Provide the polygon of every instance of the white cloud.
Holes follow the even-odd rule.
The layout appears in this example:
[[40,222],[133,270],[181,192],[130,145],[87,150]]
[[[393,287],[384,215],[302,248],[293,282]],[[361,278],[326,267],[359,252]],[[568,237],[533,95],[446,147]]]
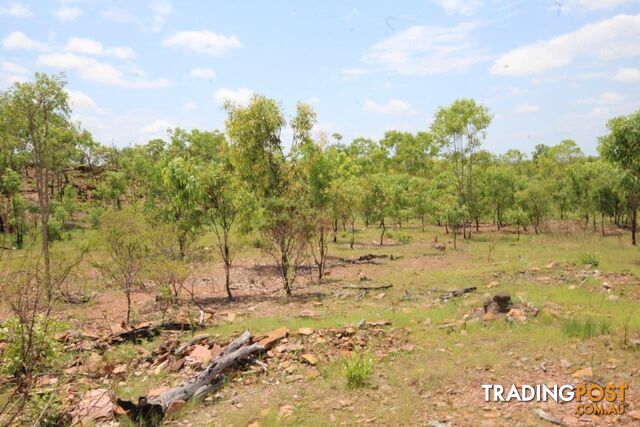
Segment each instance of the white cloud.
[[632,68],[626,67],[628,68],[622,68],[618,70],[614,77],[614,80],[625,83],[640,83],[640,69],[636,68]]
[[53,53],[39,56],[38,61],[39,65],[60,69],[67,71],[71,70],[77,72],[80,77],[86,80],[98,82],[106,84],[130,88],[158,88],[168,86],[170,82],[165,79],[161,79],[151,80],[139,78],[129,79],[125,77],[121,70],[108,63],[101,62],[93,58],[84,56],[77,55],[73,53]]
[[0,60],[0,84],[6,85],[8,86],[16,82],[25,82],[29,80],[31,72],[28,68],[18,63]]
[[254,93],[250,89],[244,88],[240,88],[236,90],[225,88],[220,88],[214,95],[214,100],[217,104],[222,105],[228,101],[236,105],[245,106],[249,104],[252,98]]
[[509,90],[512,96],[517,96],[523,95],[531,93],[531,90],[519,88],[517,87],[511,87]]
[[596,97],[582,98],[577,101],[578,104],[587,104],[609,105],[616,104],[625,99],[625,96],[612,92],[605,92],[600,95]]
[[609,114],[609,108],[605,107],[597,107],[593,109],[590,114],[594,116],[604,116]]
[[197,104],[195,102],[191,101],[186,101],[180,108],[181,110],[186,112],[195,110],[197,108]]
[[564,67],[571,64],[575,59],[582,57],[590,57],[603,61],[636,56],[640,54],[640,16],[620,15],[598,22],[586,25],[575,31],[558,36],[548,40],[540,41],[514,49],[498,58],[494,63],[491,69],[492,74],[515,76],[519,76],[541,74],[547,71]]
[[521,114],[525,114],[539,112],[540,110],[539,106],[535,105],[527,104],[520,104],[515,109],[516,113]]
[[0,7],[0,16],[5,16],[3,15],[22,18],[29,17],[33,15],[31,10],[25,5],[16,1]]
[[561,7],[564,9],[571,9],[575,8],[584,10],[591,11],[607,10],[616,8],[625,5],[630,4],[637,3],[637,0],[567,0]]
[[350,68],[348,69],[343,69],[340,71],[341,75],[345,76],[346,77],[357,77],[363,75],[367,73],[367,70],[359,68]]
[[6,36],[3,40],[3,47],[8,50],[32,50],[45,51],[48,49],[47,45],[43,43],[30,38],[25,34],[19,31],[15,31]]
[[406,102],[401,100],[395,99],[391,99],[385,104],[380,104],[368,99],[363,102],[363,110],[369,112],[380,114],[394,114],[413,113],[411,106]]
[[86,94],[80,91],[75,91],[67,89],[70,104],[74,113],[83,113],[92,112],[101,113],[104,112],[100,109],[92,98]]
[[83,12],[80,8],[66,5],[61,5],[60,8],[51,13],[60,21],[65,22],[70,22],[75,20],[81,16]]
[[129,11],[125,9],[119,8],[115,8],[104,9],[100,11],[100,16],[103,18],[113,22],[125,24],[133,24],[137,25],[141,23],[138,18]]
[[468,15],[474,12],[478,9],[483,5],[483,0],[431,0],[435,3],[442,8],[448,13],[451,14],[455,13],[464,15]]
[[453,27],[421,26],[415,26],[411,27],[375,44],[366,51],[362,58],[365,63],[381,65],[396,73],[406,75],[430,75],[464,70],[472,65],[490,58],[473,44],[468,35],[478,26],[474,23],[466,22]]
[[242,45],[236,36],[227,36],[219,34],[206,30],[199,31],[180,31],[165,39],[163,43],[165,46],[201,54],[222,55],[234,48],[238,48]]
[[139,131],[140,134],[150,137],[161,137],[166,135],[167,130],[174,128],[175,126],[171,123],[165,120],[158,119],[142,127]]
[[106,9],[100,10],[100,16],[105,19],[117,23],[134,25],[145,31],[158,32],[162,30],[167,18],[173,11],[173,6],[169,1],[163,0],[153,0],[148,3],[148,8],[150,12],[150,16],[142,18],[135,15],[125,8],[113,7]]
[[71,37],[68,40],[64,48],[66,51],[90,55],[103,56],[108,56],[120,59],[126,59],[135,56],[135,52],[130,47],[104,47],[101,42],[95,40],[84,38]]
[[189,75],[192,77],[210,79],[214,78],[216,75],[214,70],[209,68],[195,68],[191,70]]

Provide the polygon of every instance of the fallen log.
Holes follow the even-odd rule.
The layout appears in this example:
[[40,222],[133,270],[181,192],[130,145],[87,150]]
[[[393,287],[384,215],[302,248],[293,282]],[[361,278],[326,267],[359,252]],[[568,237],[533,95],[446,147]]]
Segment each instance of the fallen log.
[[234,340],[202,371],[185,382],[150,399],[143,396],[139,398],[138,403],[117,399],[117,403],[129,416],[133,421],[147,425],[157,425],[175,402],[185,402],[192,398],[197,398],[204,395],[220,385],[224,379],[223,372],[237,362],[247,359],[251,356],[264,351],[265,347],[259,343],[251,343],[251,333],[246,331]]
[[359,257],[355,259],[348,259],[342,258],[340,261],[344,263],[351,264],[381,264],[376,260],[381,259],[388,258],[389,256],[384,254],[382,255],[371,254],[367,254]]
[[462,296],[462,295],[477,291],[477,287],[469,287],[461,290],[457,289],[441,294],[440,299],[442,302],[446,302],[448,299]]
[[385,285],[371,286],[359,286],[353,285],[347,286],[343,286],[343,289],[362,290],[368,291],[373,290],[377,290],[388,289],[394,286],[391,284],[383,284]]
[[106,341],[111,345],[131,341],[135,342],[141,339],[152,339],[160,334],[160,330],[183,331],[187,331],[203,327],[203,325],[193,323],[177,322],[165,322],[157,325],[145,324],[132,329],[117,333],[107,337]]

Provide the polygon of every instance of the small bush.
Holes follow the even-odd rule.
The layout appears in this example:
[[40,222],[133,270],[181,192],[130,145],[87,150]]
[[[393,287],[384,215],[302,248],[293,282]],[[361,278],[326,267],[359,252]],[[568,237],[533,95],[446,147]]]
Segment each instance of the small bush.
[[611,329],[609,321],[605,319],[596,320],[592,318],[580,319],[572,318],[563,324],[563,331],[566,336],[574,338],[589,339],[601,335],[605,335],[609,333]]
[[407,234],[399,234],[397,237],[397,241],[401,244],[407,244],[411,242],[412,238]]
[[100,222],[102,218],[106,211],[106,209],[100,206],[96,206],[96,207],[90,209],[88,213],[89,214],[89,218],[91,225],[93,228],[97,228],[100,224]]
[[41,427],[54,427],[65,424],[61,423],[62,419],[64,405],[59,395],[55,391],[42,394],[34,394],[27,403],[27,408],[28,420],[30,425],[37,425]]
[[373,372],[373,360],[368,355],[362,354],[354,354],[353,357],[345,362],[344,374],[349,388],[356,388],[363,387]]
[[585,253],[581,253],[579,256],[579,262],[584,265],[589,265],[593,267],[593,268],[597,268],[599,265],[600,261],[598,256],[592,253],[587,252]]
[[33,329],[32,346],[31,351],[26,352],[26,356],[28,360],[23,360],[26,346],[28,341],[27,331],[20,322],[16,315],[2,324],[0,328],[0,341],[5,341],[6,345],[0,355],[0,373],[10,375],[14,375],[22,373],[25,365],[29,365],[37,358],[36,370],[53,365],[57,357],[60,355],[61,349],[60,345],[54,336],[55,324],[50,319],[47,326],[41,318],[36,319]]

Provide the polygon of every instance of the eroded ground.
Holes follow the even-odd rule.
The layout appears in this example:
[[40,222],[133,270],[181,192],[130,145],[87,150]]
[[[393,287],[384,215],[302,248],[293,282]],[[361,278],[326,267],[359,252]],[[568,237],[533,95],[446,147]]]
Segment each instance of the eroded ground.
[[[194,263],[182,304],[164,315],[174,320],[187,321],[199,316],[188,293],[193,293],[196,304],[206,309],[207,328],[193,332],[163,332],[159,338],[138,344],[127,343],[68,356],[70,383],[59,377],[48,387],[61,387],[62,394],[76,404],[85,391],[98,388],[110,390],[116,396],[132,399],[173,386],[197,371],[202,361],[190,356],[179,369],[170,369],[180,357],[172,357],[165,363],[154,357],[160,347],[173,339],[183,343],[194,335],[209,334],[208,346],[222,345],[246,329],[257,335],[281,327],[289,328],[289,337],[263,357],[267,370],[254,366],[231,373],[223,387],[200,402],[192,402],[166,420],[167,424],[194,425],[448,425],[539,425],[547,423],[532,411],[537,407],[566,425],[638,424],[638,376],[640,372],[640,280],[640,252],[628,244],[628,235],[610,235],[604,238],[583,230],[522,236],[519,242],[513,233],[486,228],[468,241],[458,240],[458,249],[453,249],[442,229],[433,227],[423,232],[416,228],[393,229],[388,245],[376,246],[377,228],[358,233],[356,249],[349,249],[345,236],[339,235],[337,244],[330,245],[329,275],[318,284],[313,269],[302,270],[292,297],[286,300],[280,292],[278,278],[267,256],[254,249],[243,249],[234,264],[233,278],[236,301],[225,301],[222,270],[218,262]],[[629,384],[624,416],[576,416],[576,404],[485,402],[481,384],[573,384],[584,381]],[[65,306],[65,320],[75,334],[84,335],[88,342],[117,329],[126,312],[124,296],[116,290],[101,291],[87,304]],[[347,388],[343,363],[355,353],[372,357],[374,370],[366,386],[357,389]],[[516,305],[536,308],[537,314],[487,316],[482,309],[484,301],[498,292],[508,292]],[[136,321],[159,322],[162,317],[151,286],[134,294]],[[570,318],[595,319],[608,325],[606,332],[589,338],[572,336],[565,328]],[[580,255],[587,252],[597,255],[600,262],[598,268],[581,264]],[[346,262],[368,254],[387,255],[370,263],[353,264]],[[448,244],[445,252],[433,248],[434,235]],[[472,287],[477,290],[444,299],[448,292]],[[410,236],[408,244],[395,243],[393,236]],[[387,286],[391,288],[367,290],[349,288]]]

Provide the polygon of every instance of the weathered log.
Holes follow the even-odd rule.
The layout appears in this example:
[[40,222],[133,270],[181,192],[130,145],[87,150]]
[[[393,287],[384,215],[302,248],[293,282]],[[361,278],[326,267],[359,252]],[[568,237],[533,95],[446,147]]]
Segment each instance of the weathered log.
[[477,291],[477,287],[469,287],[461,290],[457,289],[441,294],[440,298],[442,302],[444,302],[451,298],[459,297],[463,295],[469,293]]
[[192,398],[202,396],[221,384],[223,379],[223,372],[237,362],[246,359],[255,354],[264,351],[265,347],[258,343],[250,344],[251,338],[249,331],[245,331],[242,335],[231,342],[216,359],[211,362],[207,368],[185,382],[151,399],[141,396],[137,404],[132,402],[119,399],[117,401],[118,405],[127,412],[134,421],[143,423],[147,425],[154,425],[160,421],[173,402],[180,401],[186,401]]
[[347,286],[343,286],[343,289],[364,290],[366,291],[373,290],[377,290],[388,289],[394,286],[390,284],[383,284],[385,285],[371,286],[359,286],[353,285]]

